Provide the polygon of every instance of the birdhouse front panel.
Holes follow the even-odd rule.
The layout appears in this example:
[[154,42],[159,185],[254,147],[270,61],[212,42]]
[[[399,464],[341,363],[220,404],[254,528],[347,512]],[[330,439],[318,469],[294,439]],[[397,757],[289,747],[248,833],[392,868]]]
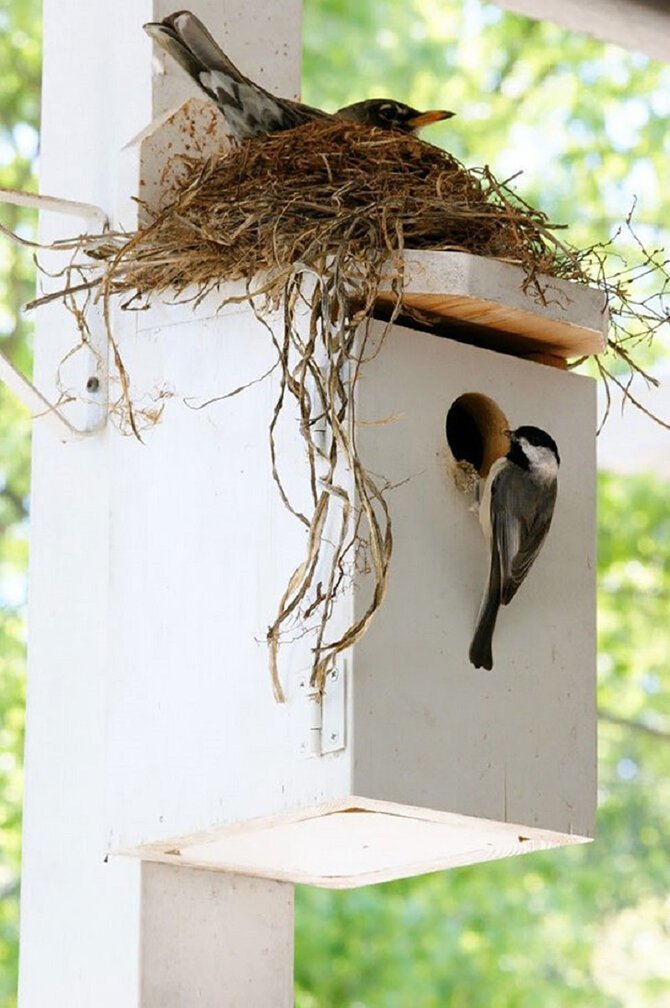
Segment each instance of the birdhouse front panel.
[[[316,804],[350,793],[350,750],[341,745],[326,759],[309,758],[310,722],[316,705],[308,686],[312,647],[297,625],[289,632],[280,656],[286,704],[273,699],[266,634],[288,580],[305,555],[306,529],[285,507],[272,474],[269,428],[279,387],[272,338],[248,306],[232,305],[218,313],[220,296],[201,306],[157,304],[144,313],[121,312],[116,322],[125,363],[132,378],[137,422],[143,442],[114,432],[100,451],[108,451],[110,536],[109,663],[107,744],[111,759],[122,763],[110,777],[107,810],[111,850]],[[309,478],[297,414],[281,420],[274,435],[284,491],[297,511],[309,511]]]
[[[393,518],[394,556],[383,610],[355,651],[352,680],[353,700],[354,792],[363,796],[584,836],[593,836],[595,800],[595,382],[589,378],[395,326],[359,382],[357,444],[367,466],[396,487],[388,496]],[[445,419],[452,404],[466,393],[479,393],[496,403],[510,428],[535,424],[550,433],[558,444],[561,461],[554,518],[542,550],[509,606],[501,606],[493,638],[493,669],[476,669],[469,663],[468,652],[488,572],[489,552],[469,497],[455,484],[453,460],[445,435]]]

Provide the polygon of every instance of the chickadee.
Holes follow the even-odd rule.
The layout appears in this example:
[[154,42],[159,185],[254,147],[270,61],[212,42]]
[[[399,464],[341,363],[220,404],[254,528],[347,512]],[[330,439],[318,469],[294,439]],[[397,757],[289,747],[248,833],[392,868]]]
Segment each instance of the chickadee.
[[510,439],[510,451],[493,464],[485,484],[479,509],[480,522],[491,551],[491,560],[488,580],[469,653],[470,661],[475,668],[493,668],[492,639],[499,607],[509,603],[532,566],[544,542],[552,520],[557,493],[557,481],[560,458],[556,443],[548,433],[534,426],[523,426],[507,433]]

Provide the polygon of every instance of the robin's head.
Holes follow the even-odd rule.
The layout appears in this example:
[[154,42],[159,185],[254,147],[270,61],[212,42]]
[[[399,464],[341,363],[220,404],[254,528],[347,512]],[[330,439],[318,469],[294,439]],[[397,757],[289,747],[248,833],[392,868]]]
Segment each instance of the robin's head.
[[390,99],[369,99],[345,107],[339,110],[336,115],[361,123],[382,129],[398,131],[407,134],[415,134],[421,129],[429,124],[451,118],[455,113],[445,110],[433,110],[422,112],[403,103]]

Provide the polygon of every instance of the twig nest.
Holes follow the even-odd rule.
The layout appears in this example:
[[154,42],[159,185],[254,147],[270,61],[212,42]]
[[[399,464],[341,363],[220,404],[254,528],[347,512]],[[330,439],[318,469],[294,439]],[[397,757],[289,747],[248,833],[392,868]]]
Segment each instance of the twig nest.
[[96,248],[95,257],[109,259],[111,290],[152,293],[194,285],[206,291],[223,282],[270,274],[272,291],[278,291],[293,263],[319,268],[326,256],[344,250],[365,278],[370,255],[388,255],[404,248],[441,250],[458,249],[486,256],[501,257],[523,264],[530,278],[538,273],[584,279],[576,257],[551,234],[546,216],[521,201],[486,169],[467,170],[449,154],[416,138],[344,121],[324,120],[245,142],[215,161],[184,160],[189,170],[183,188],[171,205],[156,214],[152,223],[129,238]]

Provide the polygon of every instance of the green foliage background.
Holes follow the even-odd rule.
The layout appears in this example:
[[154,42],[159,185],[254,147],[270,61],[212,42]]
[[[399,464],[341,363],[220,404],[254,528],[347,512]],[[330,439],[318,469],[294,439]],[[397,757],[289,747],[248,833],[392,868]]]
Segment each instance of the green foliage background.
[[[668,686],[670,578],[670,521],[667,486],[648,477],[623,478],[603,474],[600,485],[600,810],[598,843],[348,893],[302,890],[298,892],[297,1008],[527,1008],[582,1005],[670,1008],[670,781],[670,693]],[[663,186],[670,143],[670,71],[642,57],[506,13],[479,0],[305,0],[305,100],[332,109],[367,95],[392,95],[422,107],[452,107],[459,116],[427,135],[469,164],[489,163],[501,178],[525,170],[515,184],[525,197],[570,226],[570,240],[579,245],[604,238],[618,225],[636,194],[641,235],[648,243],[666,242],[659,225],[670,218],[670,190]],[[0,388],[0,1008],[15,1005],[19,867],[29,422],[12,398]],[[35,0],[0,0],[0,185],[29,189],[34,183],[39,84],[39,3]],[[29,367],[29,328],[18,312],[35,285],[31,259],[2,240],[0,244],[0,340],[20,366]],[[35,222],[25,211],[1,207],[1,222],[29,233]]]

